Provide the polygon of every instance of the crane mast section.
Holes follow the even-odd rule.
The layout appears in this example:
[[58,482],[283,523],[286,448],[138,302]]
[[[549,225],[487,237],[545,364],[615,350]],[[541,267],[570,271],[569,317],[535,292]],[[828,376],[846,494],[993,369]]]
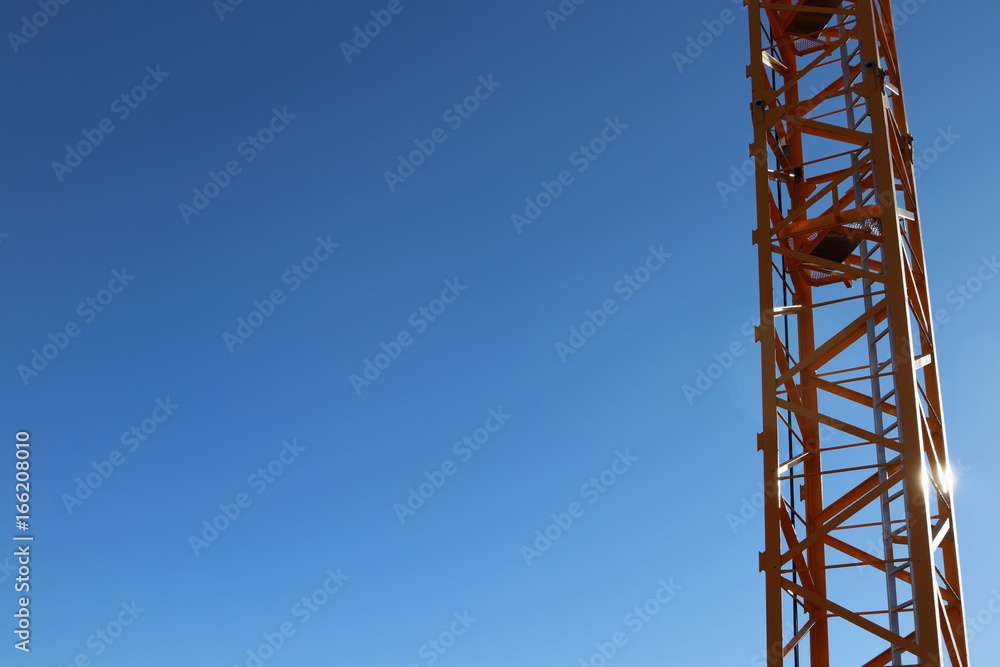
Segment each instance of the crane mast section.
[[765,576],[767,665],[969,667],[969,662],[950,466],[913,162],[913,140],[908,130],[890,0],[801,0],[789,2],[745,1],[749,9],[752,95],[757,223],[752,237],[758,252],[761,323],[756,332],[762,354],[763,428],[757,443],[763,455],[765,541],[759,564]]

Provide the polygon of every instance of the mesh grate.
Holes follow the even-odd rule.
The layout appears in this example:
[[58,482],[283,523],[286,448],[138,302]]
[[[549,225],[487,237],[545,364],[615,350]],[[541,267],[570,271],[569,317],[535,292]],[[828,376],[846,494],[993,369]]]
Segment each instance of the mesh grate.
[[[816,231],[790,238],[789,243],[792,249],[806,252],[813,256],[843,264],[860,244],[862,237],[847,233],[847,230],[855,231],[870,236],[881,238],[880,222],[873,218],[863,220],[834,227],[828,230]],[[804,262],[803,267],[811,281],[838,281],[843,279],[843,274],[835,270],[810,264]]]

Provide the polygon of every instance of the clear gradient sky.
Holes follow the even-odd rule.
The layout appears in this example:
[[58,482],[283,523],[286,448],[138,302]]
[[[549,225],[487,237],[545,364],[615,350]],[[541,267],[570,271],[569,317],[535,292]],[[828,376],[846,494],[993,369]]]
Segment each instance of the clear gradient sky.
[[[719,193],[745,158],[750,132],[746,12],[739,4],[591,0],[556,22],[557,1],[347,0],[340,2],[11,0],[0,11],[2,73],[0,260],[4,438],[31,431],[33,454],[32,653],[12,648],[13,576],[0,568],[3,665],[132,667],[251,666],[266,635],[280,647],[260,663],[270,667],[383,666],[569,667],[588,662],[619,631],[627,640],[609,664],[619,667],[678,665],[751,667],[762,647],[761,519],[751,507],[761,474],[754,436],[760,422],[757,351],[745,325],[756,311],[753,194],[748,186]],[[993,26],[1000,17],[993,3],[902,2],[899,36],[911,125],[919,151],[944,132],[955,138],[918,180],[934,300],[949,315],[937,330],[951,447],[963,470],[956,495],[970,617],[1000,603],[996,426],[1000,281],[988,267],[1000,251],[996,212],[997,91],[992,38],[966,38],[970,20]],[[687,398],[681,388],[733,345],[746,350],[704,394]],[[971,654],[980,666],[1000,657],[1000,622],[974,637]],[[690,63],[678,59],[707,23],[719,33]],[[387,23],[374,38],[345,49],[373,14]],[[55,14],[38,30],[24,27],[42,4]],[[13,446],[0,461],[7,499]],[[959,297],[978,272],[991,278]]]

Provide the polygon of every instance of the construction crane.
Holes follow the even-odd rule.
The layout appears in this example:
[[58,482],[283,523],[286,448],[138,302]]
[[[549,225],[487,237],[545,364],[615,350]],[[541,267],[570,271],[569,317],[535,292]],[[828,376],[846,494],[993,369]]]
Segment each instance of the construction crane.
[[765,576],[767,665],[969,667],[969,662],[950,468],[913,163],[913,140],[908,130],[890,0],[745,0],[749,10],[753,133],[757,218],[753,239],[758,253],[761,323],[755,332],[762,349],[763,428],[758,437],[765,481],[764,546],[759,565]]

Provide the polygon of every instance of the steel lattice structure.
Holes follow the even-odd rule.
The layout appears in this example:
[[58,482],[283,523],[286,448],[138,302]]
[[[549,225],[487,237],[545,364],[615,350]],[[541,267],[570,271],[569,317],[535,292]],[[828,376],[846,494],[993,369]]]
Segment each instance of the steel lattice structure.
[[753,141],[750,152],[756,159],[757,225],[753,239],[758,251],[762,321],[756,332],[762,348],[763,430],[757,440],[765,462],[765,545],[760,564],[766,580],[768,667],[796,664],[824,667],[902,665],[969,667],[950,472],[913,165],[912,138],[908,133],[890,0],[799,0],[791,3],[749,0]]

